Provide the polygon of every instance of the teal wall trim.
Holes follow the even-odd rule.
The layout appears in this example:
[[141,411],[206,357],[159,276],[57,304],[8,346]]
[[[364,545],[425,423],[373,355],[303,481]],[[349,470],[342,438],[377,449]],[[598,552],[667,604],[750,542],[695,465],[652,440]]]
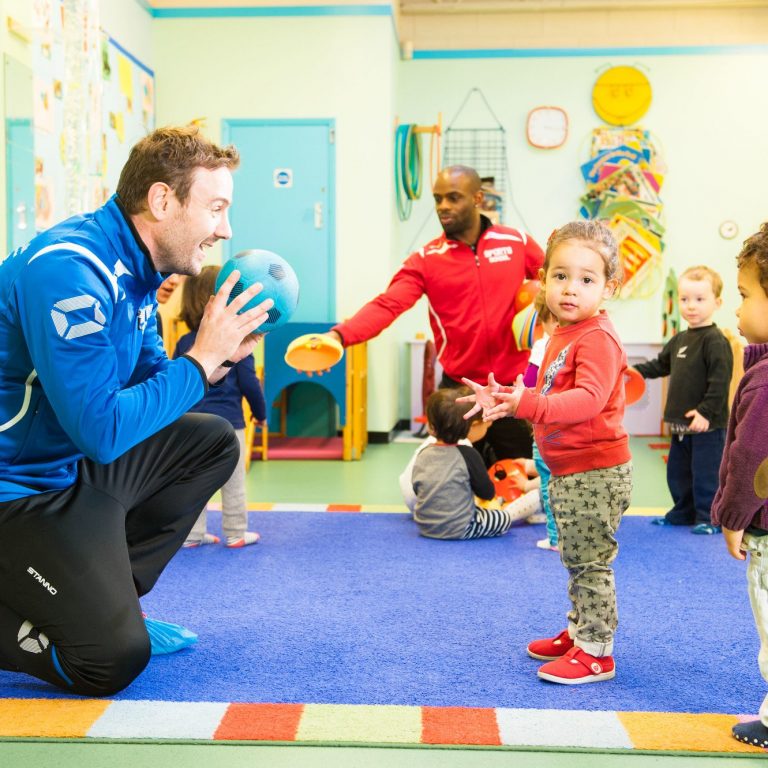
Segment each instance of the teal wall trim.
[[134,0],[139,6],[141,8],[145,11],[151,16],[152,16],[153,9],[148,0]]
[[165,19],[174,18],[226,18],[249,17],[298,17],[321,16],[392,16],[392,9],[390,5],[327,5],[323,6],[277,6],[255,7],[225,7],[151,8],[150,12],[153,18]]
[[667,46],[641,47],[571,48],[494,49],[459,49],[455,50],[443,49],[414,51],[412,59],[471,59],[494,58],[540,58],[606,56],[657,56],[680,55],[744,55],[768,53],[768,45],[756,44],[750,45]]

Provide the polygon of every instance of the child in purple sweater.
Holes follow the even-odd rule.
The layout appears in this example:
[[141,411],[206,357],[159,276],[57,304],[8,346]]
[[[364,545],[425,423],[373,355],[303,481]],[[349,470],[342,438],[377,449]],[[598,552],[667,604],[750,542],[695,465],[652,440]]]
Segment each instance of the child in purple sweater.
[[[749,344],[745,350],[744,375],[738,387],[731,411],[724,452],[719,474],[719,487],[712,506],[712,523],[721,525],[729,555],[738,560],[745,560],[748,552],[747,580],[749,596],[760,640],[758,663],[762,677],[768,682],[768,504],[768,441],[765,436],[768,419],[768,223],[764,223],[758,232],[746,240],[738,258],[738,286],[742,301],[736,312],[739,330]],[[737,724],[731,729],[735,738],[751,745],[768,748],[768,695],[760,706],[758,720]]]

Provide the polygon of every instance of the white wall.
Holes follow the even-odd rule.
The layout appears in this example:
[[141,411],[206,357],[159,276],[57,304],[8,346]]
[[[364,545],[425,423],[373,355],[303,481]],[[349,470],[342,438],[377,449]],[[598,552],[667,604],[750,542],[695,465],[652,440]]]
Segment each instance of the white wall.
[[[768,78],[768,52],[745,55],[586,57],[409,61],[400,63],[398,111],[406,122],[433,122],[438,111],[450,123],[471,87],[479,87],[506,130],[511,186],[520,216],[513,216],[512,225],[523,224],[542,245],[554,228],[578,216],[578,198],[586,190],[578,166],[588,159],[590,131],[601,124],[591,105],[591,90],[599,71],[609,65],[637,65],[647,73],[653,89],[653,102],[646,116],[637,124],[652,131],[666,158],[669,172],[661,194],[667,227],[664,273],[672,265],[677,271],[696,263],[706,263],[721,272],[725,281],[724,306],[716,318],[718,324],[735,328],[733,311],[737,303],[734,260],[742,240],[768,218],[768,208],[759,184],[768,172],[768,96],[763,85]],[[652,342],[660,340],[660,292],[650,298],[615,302],[610,307],[624,342]],[[538,150],[528,145],[524,132],[528,110],[540,105],[558,105],[568,110],[571,136],[561,149]],[[473,97],[454,126],[485,127],[494,123],[480,99]],[[400,229],[397,240],[401,252],[405,252],[430,209],[430,200],[422,200],[408,224]],[[719,223],[732,218],[741,230],[736,240],[724,241],[718,234]],[[433,216],[419,241],[425,241],[439,230]],[[419,329],[425,323],[417,321],[406,332]]]
[[[394,232],[389,224],[393,208],[392,155],[392,130],[394,115],[394,81],[396,48],[391,19],[385,16],[327,17],[154,20],[152,45],[155,52],[158,124],[183,122],[204,116],[207,134],[218,141],[223,118],[334,118],[336,122],[336,219],[337,313],[340,319],[350,315],[369,297],[385,286],[391,276]],[[393,334],[385,334],[369,344],[369,430],[388,431],[397,422],[399,373],[396,363],[398,338]]]
[[138,0],[99,0],[100,27],[112,38],[150,69],[153,69],[152,30],[153,21],[149,12],[142,7]]
[[[520,215],[513,217],[543,243],[553,228],[577,216],[578,197],[584,189],[578,166],[587,159],[590,130],[601,123],[591,107],[591,88],[600,70],[610,65],[631,64],[645,68],[653,89],[653,103],[640,124],[655,133],[670,168],[663,192],[667,227],[665,269],[704,262],[721,271],[725,280],[725,305],[715,320],[733,328],[736,299],[733,260],[741,241],[768,217],[762,188],[768,165],[768,76],[768,55],[758,50],[724,55],[586,56],[399,61],[392,19],[386,16],[269,17],[153,19],[138,0],[100,0],[101,27],[156,73],[157,125],[205,117],[208,134],[219,140],[221,119],[329,117],[337,121],[337,308],[340,319],[351,314],[365,301],[383,289],[409,249],[439,233],[427,190],[406,225],[394,215],[392,144],[394,121],[433,124],[439,112],[448,124],[471,88],[480,87],[506,130],[513,192]],[[369,429],[386,432],[409,411],[405,342],[418,331],[428,331],[426,308],[423,301],[369,345]],[[564,147],[550,152],[528,146],[524,132],[528,110],[543,103],[563,106],[569,113],[572,134]],[[660,335],[660,298],[613,303],[612,312],[625,342],[657,341]],[[433,29],[428,47],[480,47],[497,24],[491,16],[464,19],[461,34]],[[737,22],[721,25],[725,41],[708,27],[707,42],[752,43],[762,34],[764,17],[735,11]],[[532,25],[528,43],[549,47],[564,39],[584,43],[585,30],[557,26],[563,15],[551,14]],[[4,23],[0,32],[3,50],[22,61],[29,58],[28,45],[8,35]],[[482,127],[493,123],[475,99],[459,121],[463,126]],[[0,0],[0,10],[23,21],[31,16],[28,0]],[[734,219],[741,229],[737,240],[723,241],[716,230],[723,219]],[[605,40],[605,45],[621,45],[615,35]],[[0,177],[0,204],[4,203],[4,180]],[[663,42],[649,35],[646,46]]]

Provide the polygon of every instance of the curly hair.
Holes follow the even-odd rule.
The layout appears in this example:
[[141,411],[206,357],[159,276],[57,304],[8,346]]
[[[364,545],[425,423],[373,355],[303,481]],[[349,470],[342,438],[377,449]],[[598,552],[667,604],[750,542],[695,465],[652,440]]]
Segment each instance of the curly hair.
[[240,160],[238,150],[233,146],[219,147],[203,136],[196,125],[178,127],[165,127],[157,129],[136,143],[131,150],[129,157],[121,172],[117,187],[117,195],[128,214],[136,214],[146,210],[148,193],[151,186],[158,182],[166,183],[173,191],[179,202],[183,205],[189,196],[195,171],[199,168],[213,170],[223,167],[233,170],[238,167]]
[[742,249],[737,257],[737,267],[740,269],[748,265],[753,264],[756,266],[760,283],[767,296],[768,294],[768,222],[763,223],[758,231],[744,241]]
[[564,242],[571,240],[579,241],[600,255],[604,263],[606,280],[617,280],[621,283],[623,276],[623,270],[619,259],[617,242],[609,227],[598,220],[576,220],[568,223],[552,232],[547,243],[545,258],[542,269],[546,273],[549,267],[551,257],[556,248]]
[[204,266],[198,275],[188,276],[183,285],[179,317],[192,331],[198,331],[206,305],[215,291],[215,282],[221,268],[217,265]]

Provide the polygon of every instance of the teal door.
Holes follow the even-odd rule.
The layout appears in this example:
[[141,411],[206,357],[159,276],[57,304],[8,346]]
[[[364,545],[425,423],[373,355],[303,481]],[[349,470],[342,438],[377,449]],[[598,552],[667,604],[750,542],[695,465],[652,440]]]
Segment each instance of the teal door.
[[6,120],[6,192],[7,252],[11,252],[27,243],[36,234],[35,225],[35,177],[32,122],[31,118],[14,118]]
[[233,143],[241,154],[241,164],[235,175],[234,199],[231,211],[232,240],[224,245],[225,259],[245,249],[266,249],[281,255],[294,267],[300,283],[300,300],[291,322],[320,322],[336,320],[334,230],[334,120],[226,120],[223,124],[224,143]]

